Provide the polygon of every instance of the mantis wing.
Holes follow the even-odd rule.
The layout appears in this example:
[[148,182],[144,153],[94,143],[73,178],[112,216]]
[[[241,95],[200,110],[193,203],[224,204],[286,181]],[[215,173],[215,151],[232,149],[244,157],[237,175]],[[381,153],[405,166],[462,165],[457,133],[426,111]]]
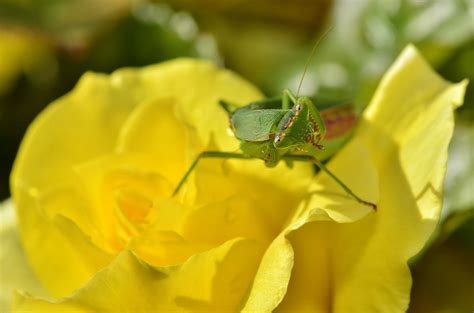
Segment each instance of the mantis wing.
[[271,135],[274,131],[275,127],[288,110],[274,109],[261,109],[253,110],[245,107],[235,111],[231,118],[231,125],[237,138],[241,140],[259,142],[269,140]]
[[320,114],[323,120],[327,131],[324,139],[329,140],[341,137],[352,131],[356,123],[357,118],[352,103],[344,103],[346,104],[341,104],[322,110]]
[[318,159],[323,161],[333,156],[345,143],[350,137],[357,121],[357,116],[351,103],[344,103],[346,104],[341,104],[322,110],[320,114],[324,122],[326,129],[326,134],[321,143],[324,147],[324,149],[318,151],[316,156]]

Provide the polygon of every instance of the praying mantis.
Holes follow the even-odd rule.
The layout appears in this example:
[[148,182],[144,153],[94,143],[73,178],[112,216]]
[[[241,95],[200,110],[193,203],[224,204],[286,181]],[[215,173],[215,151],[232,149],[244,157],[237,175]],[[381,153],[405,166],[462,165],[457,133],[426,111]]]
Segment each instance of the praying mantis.
[[[355,124],[355,115],[347,104],[329,108],[320,112],[315,105],[314,101],[309,97],[299,95],[300,88],[310,61],[318,45],[319,40],[315,45],[307,62],[295,96],[288,88],[284,90],[281,98],[256,101],[242,107],[234,107],[224,100],[218,101],[222,108],[228,113],[231,131],[240,142],[241,153],[217,151],[205,151],[200,153],[191,164],[173,192],[173,197],[177,194],[200,160],[204,158],[245,159],[262,159],[267,167],[275,167],[281,160],[289,163],[296,161],[303,161],[310,162],[329,175],[348,195],[361,204],[366,205],[376,210],[376,205],[363,199],[357,195],[321,162],[318,156],[323,149],[322,141],[343,134]],[[338,123],[337,119],[322,118],[333,110],[346,121],[342,127],[331,127],[331,132],[328,133],[328,122],[334,125],[334,121]],[[329,151],[326,155],[327,158],[336,151]],[[320,38],[320,40],[328,33],[330,29]]]
[[[304,96],[298,97],[292,94],[290,90],[284,90],[282,99],[266,99],[254,102],[242,107],[232,110],[232,105],[222,100],[218,103],[229,115],[230,126],[235,136],[240,142],[241,153],[217,151],[202,151],[191,164],[173,192],[173,196],[177,194],[200,160],[204,158],[245,159],[262,159],[267,167],[274,167],[281,161],[301,161],[312,162],[321,170],[325,172],[350,196],[355,200],[376,210],[376,205],[359,197],[317,158],[318,153],[323,149],[322,140],[328,135],[324,117],[328,111],[339,112],[339,116],[346,119],[346,131],[355,122],[353,113],[347,102],[320,112],[316,107],[312,99]],[[341,129],[335,132],[340,133]]]

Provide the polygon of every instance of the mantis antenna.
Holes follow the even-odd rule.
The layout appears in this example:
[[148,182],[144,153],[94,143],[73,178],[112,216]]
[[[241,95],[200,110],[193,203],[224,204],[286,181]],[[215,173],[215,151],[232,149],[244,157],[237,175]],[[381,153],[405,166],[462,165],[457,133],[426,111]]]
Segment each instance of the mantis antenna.
[[326,36],[332,29],[334,27],[330,26],[317,41],[313,47],[309,57],[306,62],[303,73],[298,85],[296,94],[296,98],[298,98],[301,87],[306,73],[313,56],[319,44]]

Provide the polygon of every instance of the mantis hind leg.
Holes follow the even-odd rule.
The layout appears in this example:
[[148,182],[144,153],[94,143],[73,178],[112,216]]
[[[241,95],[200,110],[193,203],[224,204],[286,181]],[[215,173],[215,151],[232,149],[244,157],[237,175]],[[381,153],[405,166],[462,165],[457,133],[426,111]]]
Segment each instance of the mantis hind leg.
[[174,197],[179,191],[186,181],[189,176],[198,164],[201,159],[206,158],[222,158],[226,159],[230,158],[237,159],[251,159],[253,158],[245,154],[228,152],[214,151],[204,151],[199,154],[194,160],[189,167],[181,179],[177,186],[173,192],[172,196]]
[[320,161],[317,159],[313,157],[312,162],[319,168],[323,171],[325,172],[335,181],[352,197],[357,201],[362,204],[370,206],[372,209],[376,210],[377,208],[375,204],[364,200],[359,197],[345,184],[335,175]]
[[364,200],[358,196],[345,184],[333,173],[320,161],[316,158],[312,156],[296,155],[287,155],[281,159],[292,161],[309,161],[316,165],[319,169],[325,172],[350,196],[358,202],[364,205],[370,206],[373,210],[377,210],[377,206],[374,203]]

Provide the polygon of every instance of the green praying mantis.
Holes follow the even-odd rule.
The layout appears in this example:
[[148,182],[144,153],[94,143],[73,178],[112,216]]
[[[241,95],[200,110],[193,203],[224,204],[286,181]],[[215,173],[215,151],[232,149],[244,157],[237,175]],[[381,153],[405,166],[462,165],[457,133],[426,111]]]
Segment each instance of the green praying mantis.
[[[240,142],[241,153],[217,151],[205,151],[200,153],[192,163],[174,190],[173,196],[177,194],[200,160],[204,158],[245,159],[262,159],[267,167],[274,167],[281,161],[304,161],[313,163],[333,179],[353,198],[358,202],[367,205],[376,210],[376,205],[363,199],[358,196],[320,161],[317,156],[323,148],[322,141],[328,134],[332,137],[343,134],[351,128],[355,121],[354,115],[349,103],[343,103],[320,112],[309,97],[296,97],[289,90],[285,90],[281,99],[268,99],[257,101],[236,109],[232,111],[229,103],[221,100],[219,103],[225,111],[229,114],[230,126],[235,136]],[[332,133],[328,133],[325,121],[338,122],[329,118],[332,112],[338,114],[338,119],[343,119],[346,125],[337,129],[332,128]],[[332,151],[329,155],[336,152]],[[327,118],[323,118],[326,114]]]
[[[310,59],[318,43],[317,42],[306,65],[295,96],[289,89],[284,90],[281,98],[273,99],[266,99],[250,103],[242,107],[235,107],[223,100],[218,101],[222,108],[228,113],[231,129],[236,137],[240,142],[241,153],[217,151],[202,151],[191,164],[173,192],[173,196],[177,194],[200,160],[204,158],[245,159],[262,159],[267,167],[274,167],[281,161],[291,162],[296,161],[312,162],[321,170],[325,172],[350,196],[358,202],[376,210],[376,205],[359,197],[321,162],[318,157],[323,148],[322,141],[326,138],[325,142],[329,142],[331,138],[343,134],[355,124],[355,115],[347,103],[329,108],[320,112],[310,97],[298,96],[301,85]],[[343,127],[332,127],[328,133],[328,123],[334,126],[334,122],[338,123],[341,116],[344,123]],[[340,117],[335,119],[324,118],[332,115],[329,113],[335,113]],[[330,151],[325,154],[327,158],[336,151]]]

